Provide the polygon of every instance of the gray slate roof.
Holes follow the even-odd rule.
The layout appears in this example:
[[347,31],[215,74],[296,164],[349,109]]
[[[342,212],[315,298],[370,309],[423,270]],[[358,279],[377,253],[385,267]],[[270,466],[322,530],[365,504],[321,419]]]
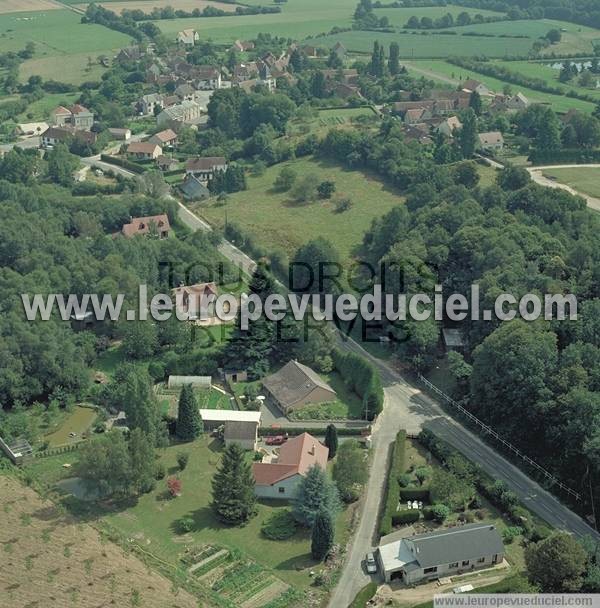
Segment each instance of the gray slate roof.
[[458,527],[415,536],[404,539],[419,565],[423,568],[475,559],[485,556],[504,553],[502,538],[493,524],[475,523]]
[[281,405],[288,407],[295,404],[306,396],[315,388],[319,387],[332,392],[332,398],[335,398],[336,393],[319,375],[310,368],[294,360],[292,360],[275,373],[263,379],[263,385]]

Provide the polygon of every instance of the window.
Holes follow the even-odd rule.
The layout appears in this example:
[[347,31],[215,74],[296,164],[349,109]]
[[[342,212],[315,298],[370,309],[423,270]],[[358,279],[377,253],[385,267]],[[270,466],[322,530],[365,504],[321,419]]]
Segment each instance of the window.
[[279,493],[285,493],[285,487],[279,487],[278,489]]
[[435,566],[433,567],[425,568],[424,570],[424,574],[432,573],[437,572],[437,566]]
[[463,560],[462,562],[462,566],[468,566],[470,562],[468,561],[470,560]]
[[453,562],[455,563],[450,563],[448,567],[451,569],[454,568],[458,568],[459,565],[458,562]]
[[482,557],[477,560],[477,563],[484,563],[485,561],[485,557]]

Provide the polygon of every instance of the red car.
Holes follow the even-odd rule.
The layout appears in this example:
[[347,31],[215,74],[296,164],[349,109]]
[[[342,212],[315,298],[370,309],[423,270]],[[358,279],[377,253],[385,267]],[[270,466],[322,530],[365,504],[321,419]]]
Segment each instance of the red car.
[[274,436],[270,436],[266,437],[265,442],[266,445],[281,445],[286,442],[288,438],[287,435],[276,435]]

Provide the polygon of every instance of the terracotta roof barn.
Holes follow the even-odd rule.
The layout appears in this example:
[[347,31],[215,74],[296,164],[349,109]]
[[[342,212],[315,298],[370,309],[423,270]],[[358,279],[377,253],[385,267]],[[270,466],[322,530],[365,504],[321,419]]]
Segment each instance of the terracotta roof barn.
[[310,368],[292,359],[275,373],[263,379],[263,386],[270,396],[282,410],[286,413],[295,408],[312,403],[321,403],[337,400],[337,394],[319,375]]

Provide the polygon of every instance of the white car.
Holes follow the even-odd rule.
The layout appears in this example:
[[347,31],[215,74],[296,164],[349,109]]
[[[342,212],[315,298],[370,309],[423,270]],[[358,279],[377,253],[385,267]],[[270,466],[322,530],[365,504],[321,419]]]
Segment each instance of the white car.
[[377,565],[373,553],[367,553],[365,563],[366,563],[366,567],[367,573],[372,574],[377,572]]

